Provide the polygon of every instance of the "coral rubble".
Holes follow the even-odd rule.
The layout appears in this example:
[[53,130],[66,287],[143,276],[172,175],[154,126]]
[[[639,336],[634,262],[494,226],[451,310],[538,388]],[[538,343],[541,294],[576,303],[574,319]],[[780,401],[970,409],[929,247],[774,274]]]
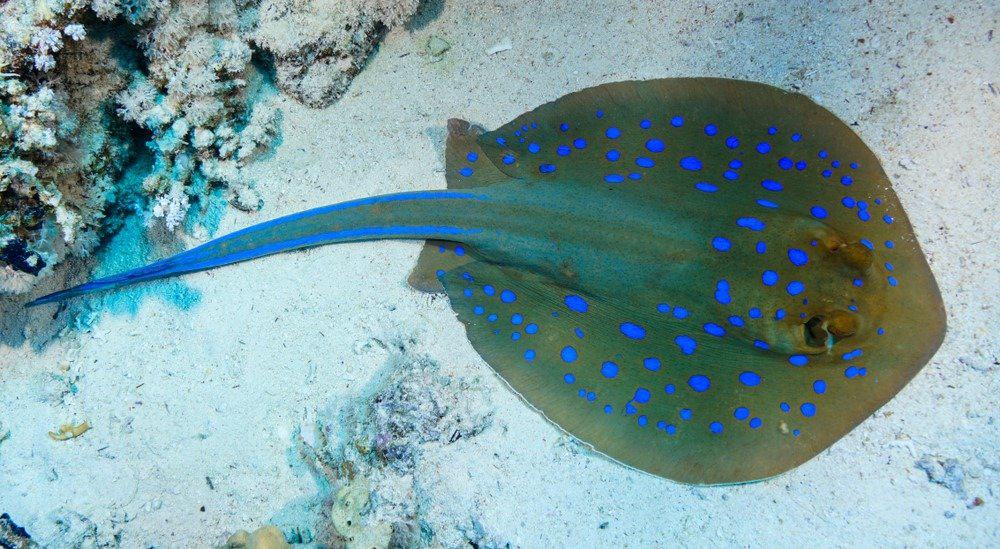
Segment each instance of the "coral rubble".
[[462,378],[451,379],[440,374],[437,365],[427,358],[403,353],[392,356],[389,364],[392,371],[377,382],[369,395],[360,398],[342,411],[340,417],[317,420],[316,441],[308,432],[302,432],[299,452],[331,488],[316,535],[319,541],[355,547],[410,547],[432,545],[437,536],[425,517],[430,502],[422,485],[421,457],[428,447],[459,443],[477,435],[492,424],[492,413],[487,396],[477,381]]
[[[168,232],[204,227],[211,232],[226,202],[244,211],[258,210],[264,204],[242,167],[275,144],[281,123],[271,83],[310,106],[324,106],[341,95],[385,31],[399,25],[414,14],[420,0],[12,0],[0,5],[0,293],[25,293],[68,256],[85,257],[122,226],[125,217],[137,214]],[[276,82],[270,80],[269,62],[273,62]]]

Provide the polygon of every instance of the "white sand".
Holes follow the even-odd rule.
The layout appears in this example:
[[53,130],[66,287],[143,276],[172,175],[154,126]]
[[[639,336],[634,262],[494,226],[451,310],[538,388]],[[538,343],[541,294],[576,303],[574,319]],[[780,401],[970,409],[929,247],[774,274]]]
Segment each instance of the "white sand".
[[[365,342],[413,338],[408,353],[428,355],[449,375],[482,379],[494,407],[494,424],[479,436],[448,445],[428,444],[418,472],[430,524],[443,545],[461,544],[478,525],[489,541],[521,546],[814,544],[836,546],[985,546],[1000,543],[997,308],[998,300],[998,67],[1000,35],[990,39],[999,14],[995,2],[936,9],[933,2],[829,2],[837,8],[816,8],[819,2],[756,2],[737,7],[690,2],[501,1],[449,1],[440,16],[417,31],[392,33],[342,101],[320,112],[285,102],[284,141],[273,157],[255,166],[266,206],[258,215],[230,212],[221,232],[305,208],[386,192],[443,187],[443,124],[453,115],[494,127],[526,110],[575,89],[621,79],[705,75],[751,79],[802,90],[851,124],[884,162],[938,277],[949,314],[949,334],[941,350],[916,379],[875,416],[807,464],[773,480],[745,486],[695,489],[630,470],[581,449],[507,391],[473,350],[445,301],[414,293],[404,283],[420,247],[413,242],[348,245],[277,257],[184,278],[201,296],[201,303],[187,312],[148,298],[136,316],[106,314],[91,331],[55,340],[38,353],[27,347],[0,351],[0,420],[12,434],[0,446],[0,507],[39,539],[63,546],[79,531],[60,534],[53,510],[70,510],[90,519],[104,543],[117,534],[125,547],[218,544],[235,530],[309,516],[295,509],[322,492],[293,452],[294,428],[356,396],[388,359],[386,352]],[[932,482],[914,463],[925,454],[955,459],[964,472],[965,496]],[[94,428],[73,442],[52,442],[45,432],[70,419],[89,420]],[[454,46],[437,64],[420,54],[429,34],[443,36]],[[78,379],[78,393],[61,398],[60,362]],[[491,46],[509,40],[512,49],[488,55]],[[986,503],[971,509],[965,505],[976,496]]]

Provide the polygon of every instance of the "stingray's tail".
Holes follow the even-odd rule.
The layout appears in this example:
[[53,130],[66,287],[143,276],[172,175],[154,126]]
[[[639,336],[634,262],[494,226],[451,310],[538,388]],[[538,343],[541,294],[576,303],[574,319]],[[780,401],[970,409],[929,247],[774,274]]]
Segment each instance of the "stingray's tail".
[[377,196],[304,211],[252,226],[210,241],[192,249],[139,268],[43,296],[25,305],[35,306],[146,281],[206,270],[267,255],[332,243],[384,239],[430,239],[464,241],[469,235],[481,232],[479,228],[462,226],[461,220],[476,219],[466,213],[476,209],[456,202],[478,204],[487,199],[484,195],[451,191],[428,191]]

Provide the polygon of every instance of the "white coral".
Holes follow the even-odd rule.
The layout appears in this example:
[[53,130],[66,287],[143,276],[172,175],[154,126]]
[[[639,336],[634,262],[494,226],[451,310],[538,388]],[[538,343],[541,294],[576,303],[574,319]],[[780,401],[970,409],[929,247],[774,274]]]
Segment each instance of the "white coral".
[[152,219],[162,218],[166,229],[171,232],[182,223],[190,206],[189,199],[182,186],[179,182],[175,182],[167,193],[162,194],[156,197],[154,205],[151,212],[152,216],[149,224],[152,224]]
[[65,35],[69,37],[75,41],[80,41],[86,37],[86,31],[82,24],[74,23],[66,26],[63,31]]

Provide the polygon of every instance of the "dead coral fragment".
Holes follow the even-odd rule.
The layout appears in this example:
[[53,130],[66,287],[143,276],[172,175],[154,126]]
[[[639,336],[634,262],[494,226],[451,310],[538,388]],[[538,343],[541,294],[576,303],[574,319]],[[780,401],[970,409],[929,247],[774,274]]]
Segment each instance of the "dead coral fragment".
[[291,547],[280,530],[276,527],[272,525],[266,525],[256,530],[251,534],[245,530],[241,530],[229,537],[224,547],[228,549],[288,549]]
[[92,428],[86,420],[83,423],[77,424],[68,423],[62,424],[56,432],[48,431],[48,437],[55,441],[64,441],[79,437]]

